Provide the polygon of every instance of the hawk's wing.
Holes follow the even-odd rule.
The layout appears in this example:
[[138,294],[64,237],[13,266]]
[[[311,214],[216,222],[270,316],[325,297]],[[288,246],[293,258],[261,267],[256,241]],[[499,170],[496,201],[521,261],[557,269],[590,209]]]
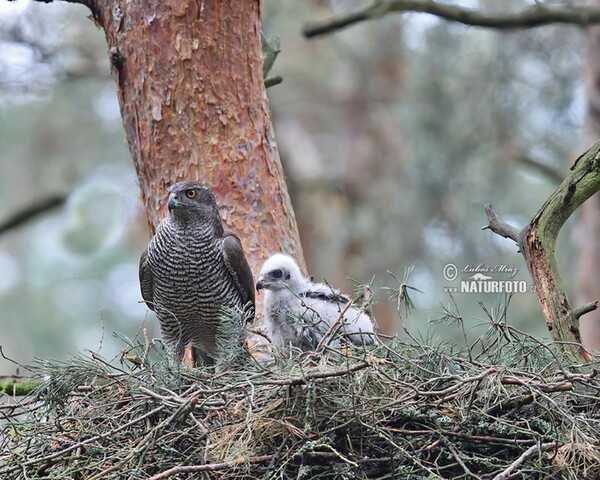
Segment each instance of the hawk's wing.
[[238,288],[242,297],[244,305],[251,301],[253,309],[255,304],[255,288],[252,273],[244,253],[243,247],[239,238],[235,233],[225,230],[223,234],[223,243],[224,261],[226,266]]
[[153,280],[152,273],[147,261],[148,251],[148,247],[146,247],[142,253],[140,258],[139,269],[139,277],[142,296],[148,307],[152,310],[154,310],[153,297]]

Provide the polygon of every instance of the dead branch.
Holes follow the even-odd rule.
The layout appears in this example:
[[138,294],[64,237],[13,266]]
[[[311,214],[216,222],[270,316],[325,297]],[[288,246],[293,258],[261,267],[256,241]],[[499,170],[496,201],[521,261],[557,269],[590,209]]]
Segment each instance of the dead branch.
[[502,472],[494,477],[493,480],[502,480],[506,478],[521,464],[530,456],[537,452],[542,452],[553,449],[558,448],[560,445],[556,442],[550,442],[539,445],[535,445],[531,447],[527,450],[521,455],[508,467]]
[[495,233],[504,237],[505,238],[509,238],[513,240],[518,243],[521,231],[515,227],[511,226],[500,219],[494,211],[491,204],[485,204],[485,210],[488,220],[488,225],[482,227],[482,230],[489,229]]
[[65,203],[67,196],[65,195],[51,195],[51,196],[37,200],[31,204],[24,208],[15,212],[1,223],[0,221],[0,235],[10,230],[18,227],[40,215],[60,206],[61,206]]
[[600,190],[600,142],[577,159],[571,167],[569,174],[552,194],[536,214],[527,227],[520,231],[500,220],[493,211],[491,205],[487,204],[485,208],[489,223],[486,227],[498,234],[516,241],[524,258],[533,281],[548,328],[554,339],[562,344],[562,348],[572,353],[577,358],[589,360],[590,356],[581,345],[579,322],[580,316],[597,308],[596,302],[589,303],[581,307],[572,309],[568,300],[559,272],[555,254],[556,242],[562,226],[578,207],[594,194]]
[[[105,434],[100,434],[87,439],[48,455],[41,457],[29,459],[21,464],[1,469],[0,470],[1,475],[7,474],[21,469],[26,466],[38,464],[47,461],[62,457],[67,453],[71,452],[91,443],[95,442],[105,436]],[[111,433],[114,434],[146,419],[156,414],[166,408],[166,405],[161,405],[149,412],[136,418],[129,422],[113,430]]]
[[583,315],[592,311],[595,311],[598,307],[598,301],[595,301],[588,303],[577,308],[570,310],[569,315],[572,320],[577,320]]
[[465,25],[499,29],[524,29],[559,23],[584,27],[594,24],[600,23],[600,9],[588,7],[570,6],[550,6],[538,3],[517,13],[508,13],[504,14],[494,13],[490,14],[476,10],[455,5],[441,3],[431,0],[375,0],[371,5],[349,13],[321,21],[307,23],[302,30],[304,35],[308,38],[324,35],[361,22],[378,18],[391,13],[400,13],[413,12],[430,14],[449,21],[461,23]]
[[213,464],[182,466],[174,467],[154,476],[150,477],[149,480],[162,480],[173,476],[179,474],[199,472],[215,471],[224,470],[238,466],[244,465],[246,463],[250,464],[265,463],[271,460],[274,457],[271,455],[262,455],[264,456],[250,457],[240,457],[232,461]]

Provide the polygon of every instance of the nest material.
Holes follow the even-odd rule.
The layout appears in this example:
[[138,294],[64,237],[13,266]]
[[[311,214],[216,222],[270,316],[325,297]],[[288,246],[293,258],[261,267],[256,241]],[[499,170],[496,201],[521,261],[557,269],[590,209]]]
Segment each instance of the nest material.
[[143,479],[186,478],[252,479],[323,478],[469,478],[492,479],[519,478],[597,478],[600,447],[597,440],[600,429],[598,364],[570,366],[556,348],[519,334],[505,325],[495,325],[480,343],[480,352],[453,352],[449,347],[390,339],[370,348],[325,346],[321,352],[282,354],[274,351],[271,362],[258,362],[238,356],[238,364],[192,369],[173,365],[159,348],[130,344],[119,361],[110,362],[95,354],[77,356],[64,363],[39,362],[31,367],[35,375],[46,379],[35,393],[18,402],[0,407],[0,478]]

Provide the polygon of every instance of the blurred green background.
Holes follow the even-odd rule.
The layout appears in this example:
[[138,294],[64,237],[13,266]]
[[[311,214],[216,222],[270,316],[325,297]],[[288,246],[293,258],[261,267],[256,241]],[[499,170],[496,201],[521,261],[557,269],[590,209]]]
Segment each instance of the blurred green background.
[[[402,280],[406,267],[414,266],[408,283],[424,291],[413,295],[418,310],[406,319],[410,331],[459,342],[462,335],[457,325],[433,323],[450,300],[443,287],[458,284],[443,279],[444,265],[505,265],[519,270],[514,279],[531,281],[514,244],[480,228],[487,223],[483,206],[488,201],[510,224],[525,226],[558,182],[524,160],[534,160],[566,175],[571,160],[584,150],[580,139],[586,111],[582,76],[583,32],[575,27],[550,26],[527,31],[499,32],[449,23],[424,14],[389,15],[319,39],[305,40],[300,33],[303,23],[343,12],[366,2],[263,0],[263,32],[281,37],[282,50],[271,73],[283,76],[285,82],[268,90],[276,135],[310,273],[350,292],[357,282],[375,281],[376,316],[383,330],[391,334],[400,328],[394,305],[382,287],[399,285],[388,270]],[[94,26],[85,7],[59,2],[47,5],[21,0],[14,3],[0,2],[0,223],[34,202],[56,195],[66,195],[65,204],[0,235],[0,344],[6,356],[27,364],[33,357],[65,359],[69,353],[100,347],[107,358],[118,354],[124,344],[113,333],[133,338],[146,326],[151,336],[158,336],[156,320],[141,302],[137,273],[139,254],[150,238],[131,159],[125,141],[103,33]],[[535,294],[527,293],[514,296],[508,320],[518,328],[539,336],[548,336]],[[494,308],[505,299],[495,294],[455,294],[456,301],[474,339],[486,318],[478,302]],[[574,284],[574,249],[569,224],[561,235],[558,256],[567,289]],[[456,3],[484,9],[517,9],[534,2],[477,0]],[[0,375],[14,372],[14,364],[0,358]]]

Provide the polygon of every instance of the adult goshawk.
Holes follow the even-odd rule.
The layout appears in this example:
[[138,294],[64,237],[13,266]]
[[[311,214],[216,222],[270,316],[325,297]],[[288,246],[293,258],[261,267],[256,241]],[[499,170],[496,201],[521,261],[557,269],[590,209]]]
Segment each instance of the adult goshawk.
[[193,346],[194,364],[200,359],[210,365],[217,353],[217,338],[220,333],[220,321],[223,307],[254,309],[255,292],[253,278],[239,237],[230,231],[224,230],[214,195],[209,187],[195,181],[181,181],[169,187],[168,216],[160,223],[155,234],[142,254],[140,260],[139,273],[142,296],[149,308],[155,311],[159,322],[163,340],[169,352],[181,361],[187,346]]

